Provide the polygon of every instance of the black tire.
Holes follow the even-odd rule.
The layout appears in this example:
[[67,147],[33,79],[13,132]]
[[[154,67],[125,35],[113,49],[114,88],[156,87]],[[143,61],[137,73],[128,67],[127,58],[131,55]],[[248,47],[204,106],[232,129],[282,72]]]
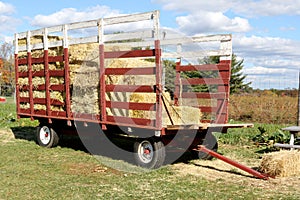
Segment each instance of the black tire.
[[57,133],[48,125],[41,125],[37,127],[36,137],[38,145],[49,148],[55,147],[57,146],[59,141],[59,137]]
[[[203,140],[202,145],[206,147],[206,148],[211,150],[215,152],[217,152],[218,148],[218,142],[216,138],[213,134],[209,133],[208,132]],[[210,160],[214,157],[204,152],[200,151],[196,151],[197,158],[204,160]]]
[[156,169],[162,166],[165,160],[166,155],[165,148],[164,144],[159,140],[156,140],[152,138],[148,139],[143,139],[139,140],[134,143],[134,156],[136,164],[139,166],[150,169]]

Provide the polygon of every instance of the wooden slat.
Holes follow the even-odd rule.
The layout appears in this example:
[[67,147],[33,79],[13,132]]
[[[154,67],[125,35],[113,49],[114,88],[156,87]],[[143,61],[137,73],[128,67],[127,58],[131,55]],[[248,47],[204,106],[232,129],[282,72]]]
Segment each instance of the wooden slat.
[[121,117],[119,116],[107,116],[107,121],[110,122],[115,123],[119,125],[125,125],[132,126],[136,125],[143,126],[154,126],[154,120],[138,118]]
[[[44,98],[33,98],[34,105],[35,104],[41,104],[46,105],[46,99]],[[55,99],[50,99],[50,104],[53,105],[61,106],[65,105],[65,103]],[[31,100],[27,97],[20,97],[20,102],[23,103],[29,103],[30,101]]]
[[153,86],[137,85],[106,85],[106,92],[142,92],[149,93],[154,92]]
[[[64,70],[49,70],[49,76],[52,77],[50,76],[54,77],[52,76],[59,77],[64,77]],[[43,70],[41,71],[34,71],[33,74],[34,77],[44,77],[45,75],[45,71]],[[26,75],[26,72],[25,73]]]
[[105,58],[124,58],[141,57],[151,57],[155,56],[155,51],[153,50],[135,50],[131,51],[123,51],[109,52],[105,52],[104,54]]
[[219,109],[217,107],[205,106],[199,106],[198,108],[202,111],[200,112],[209,113],[213,113],[217,111]]
[[[48,61],[49,59],[50,64],[52,62],[63,62],[63,56],[49,56]],[[44,62],[44,57],[39,57],[41,58],[32,58],[32,64],[43,64]],[[25,58],[22,58],[18,59],[18,64],[21,65],[26,65],[27,63],[27,59]]]
[[206,93],[202,92],[204,93],[188,92],[183,92],[181,97],[184,98],[196,98],[200,99],[198,98],[205,99],[224,99],[226,97],[226,93],[208,93],[208,92]]
[[140,110],[151,111],[155,111],[155,103],[144,103],[126,102],[118,102],[106,101],[106,106],[109,108],[127,109],[130,110]]
[[227,85],[229,84],[229,80],[228,79],[212,78],[190,78],[186,79],[181,79],[181,81],[176,81],[176,84],[180,84],[181,83],[183,85],[198,85],[202,84],[211,85]]
[[180,66],[180,71],[220,71],[224,70],[222,71],[227,71],[229,70],[229,66],[228,65],[214,64],[207,64],[203,65],[190,65]]
[[[65,89],[64,90],[64,85],[60,84],[62,85],[51,85],[50,88],[52,91],[64,91]],[[40,90],[38,91],[45,90],[45,84],[41,85],[40,85],[34,88],[36,90]],[[27,91],[29,90],[29,86],[27,85],[23,86],[20,88],[23,90],[27,90]]]
[[154,67],[145,67],[143,68],[106,68],[105,71],[105,75],[137,75],[151,75],[155,74],[156,68]]

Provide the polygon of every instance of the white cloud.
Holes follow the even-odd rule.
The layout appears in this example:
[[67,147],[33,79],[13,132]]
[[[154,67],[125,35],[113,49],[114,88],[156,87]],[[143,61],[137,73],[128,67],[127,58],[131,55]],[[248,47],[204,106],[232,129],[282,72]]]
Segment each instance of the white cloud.
[[254,17],[263,16],[267,16],[288,15],[300,15],[300,0],[283,0],[285,1],[279,0],[246,0],[242,1],[237,1],[235,7],[232,8],[235,13],[239,14]]
[[10,4],[5,3],[1,1],[0,2],[0,37],[2,38],[6,36],[1,35],[11,31],[15,31],[16,28],[15,28],[20,22],[20,20],[18,20],[12,17],[11,15],[15,12],[15,8]]
[[0,2],[0,15],[9,14],[11,14],[15,12],[15,9],[11,4],[5,3],[1,1]]
[[200,12],[196,14],[189,14],[191,15],[177,17],[176,20],[179,26],[180,31],[184,32],[189,35],[192,35],[197,33],[218,32],[224,32],[222,31],[231,32],[245,32],[250,31],[251,27],[247,19],[244,19],[239,17],[235,17],[232,19],[229,18],[222,13],[220,12]]
[[207,1],[199,0],[184,0],[186,1],[178,0],[153,0],[153,2],[163,4],[163,8],[167,10],[171,10],[179,12],[189,12],[196,13],[204,11],[217,12],[224,12],[234,5],[232,0],[211,0]]
[[185,0],[184,2],[181,0],[153,0],[153,2],[163,4],[163,8],[167,10],[171,10],[179,12],[189,12],[194,13],[206,11],[215,12],[224,12],[231,11],[237,14],[244,16],[249,16],[253,17],[264,16],[289,15],[300,15],[300,0],[248,0],[238,1],[240,0],[211,0],[207,1]]
[[32,26],[42,27],[46,27],[67,23],[76,22],[80,21],[98,19],[104,17],[108,17],[118,15],[120,14],[118,10],[113,10],[106,6],[101,6],[97,6],[88,8],[84,10],[80,11],[74,8],[65,8],[57,12],[50,15],[39,15],[35,16],[31,23]]
[[275,75],[275,74],[279,75],[290,72],[292,72],[294,71],[289,69],[283,68],[270,68],[259,66],[254,66],[256,67],[246,68],[242,71],[246,74],[251,75],[262,75],[271,74]]
[[294,40],[276,37],[262,37],[253,35],[249,37],[237,35],[234,35],[233,41],[233,45],[234,51],[236,51],[252,57],[269,57],[270,59],[279,56],[283,58],[294,60],[299,60],[300,54],[298,50],[300,45],[300,41],[296,41]]

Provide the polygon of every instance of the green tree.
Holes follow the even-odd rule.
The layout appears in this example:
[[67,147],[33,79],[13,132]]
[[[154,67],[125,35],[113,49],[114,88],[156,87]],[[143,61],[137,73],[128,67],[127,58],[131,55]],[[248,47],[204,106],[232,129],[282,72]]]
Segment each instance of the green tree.
[[244,59],[240,60],[237,60],[237,57],[234,53],[232,56],[231,66],[231,70],[230,87],[230,92],[231,94],[236,93],[243,91],[248,92],[251,90],[250,83],[251,85],[251,82],[245,83],[246,74],[245,76],[242,71],[242,70],[244,66],[243,61],[244,63]]

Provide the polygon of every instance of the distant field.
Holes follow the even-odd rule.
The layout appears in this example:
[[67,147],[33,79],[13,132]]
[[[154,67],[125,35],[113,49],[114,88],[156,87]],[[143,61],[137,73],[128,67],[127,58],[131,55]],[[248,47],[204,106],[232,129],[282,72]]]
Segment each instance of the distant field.
[[270,93],[264,95],[246,94],[241,96],[239,95],[234,95],[230,96],[229,118],[232,119],[245,122],[270,123],[275,124],[296,124],[297,120],[297,97],[282,96],[278,96],[274,94]]

